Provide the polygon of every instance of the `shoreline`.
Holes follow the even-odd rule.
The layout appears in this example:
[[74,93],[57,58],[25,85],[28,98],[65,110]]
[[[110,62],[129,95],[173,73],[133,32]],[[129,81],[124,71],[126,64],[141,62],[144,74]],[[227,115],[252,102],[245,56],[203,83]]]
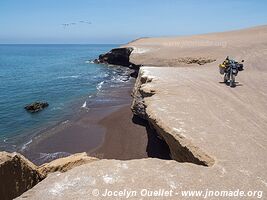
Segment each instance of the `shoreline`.
[[[75,153],[86,152],[91,156],[102,158],[124,159],[147,158],[146,146],[148,142],[147,135],[147,131],[144,125],[135,124],[132,120],[133,115],[130,109],[130,107],[132,100],[131,93],[136,79],[130,79],[130,80],[122,84],[122,87],[105,89],[107,93],[96,98],[100,98],[100,103],[95,100],[90,104],[90,108],[83,109],[81,113],[73,119],[65,121],[41,133],[34,137],[27,147],[19,152],[21,153],[35,164],[40,165],[58,158],[65,157]],[[108,99],[114,99],[110,102],[104,102]],[[136,145],[140,146],[137,150]],[[136,135],[132,133],[137,133]]]
[[102,63],[109,67],[114,67],[114,73],[118,73],[120,82],[117,86],[106,84],[109,82],[102,81],[97,89],[99,91],[93,99],[87,102],[85,101],[81,107],[79,107],[80,111],[74,114],[70,119],[66,119],[53,127],[48,128],[38,134],[23,146],[19,152],[35,164],[40,165],[50,162],[56,159],[66,157],[77,153],[86,152],[88,156],[95,157],[101,159],[112,159],[127,160],[149,158],[149,157],[169,160],[171,159],[169,146],[158,134],[148,121],[137,116],[132,112],[131,107],[133,100],[132,93],[135,88],[138,73],[140,65],[129,62],[130,56],[133,49],[122,48],[112,49],[111,55],[107,54],[101,55],[98,57],[112,56],[117,54],[121,58],[126,57],[126,62],[122,62],[118,58],[118,63],[102,62],[97,59],[98,64]]
[[[126,104],[120,106],[116,108],[116,110],[103,118],[98,122],[99,125],[105,128],[105,133],[103,142],[99,146],[88,153],[88,155],[102,159],[116,159],[125,160],[143,158],[147,158],[148,156],[146,150],[147,143],[148,139],[147,136],[146,127],[141,125],[135,124],[132,120],[132,114],[130,108],[130,104]],[[138,146],[138,148],[135,147]]]
[[[65,130],[51,136],[47,143],[36,144],[36,148],[47,150],[54,141],[55,147],[68,146],[73,149],[96,142],[86,136],[90,133],[100,136],[102,144],[90,150],[89,156],[96,156],[103,159],[92,158],[84,153],[85,161],[74,156],[44,165],[44,169],[54,168],[45,179],[37,179],[37,183],[31,183],[35,178],[32,173],[28,176],[24,167],[26,162],[29,169],[39,174],[40,167],[36,166],[20,155],[3,153],[4,164],[9,163],[9,167],[5,167],[6,172],[2,173],[5,177],[1,180],[14,180],[4,182],[4,186],[15,191],[19,179],[23,178],[24,191],[14,193],[21,199],[49,199],[87,198],[92,195],[92,191],[98,191],[93,198],[102,199],[101,192],[106,188],[113,191],[126,186],[137,191],[150,187],[167,188],[180,192],[193,189],[215,191],[227,191],[232,194],[233,190],[241,191],[250,198],[254,192],[254,197],[261,198],[266,191],[266,172],[267,165],[264,159],[266,155],[266,131],[267,127],[266,90],[267,82],[264,76],[266,71],[266,46],[267,26],[229,33],[201,35],[201,39],[213,40],[225,40],[229,45],[224,49],[220,49],[216,46],[166,47],[165,43],[169,38],[158,39],[152,38],[138,40],[127,45],[139,48],[150,42],[152,51],[132,56],[145,65],[140,67],[131,99],[132,82],[108,91],[109,95],[118,100],[117,104],[108,103],[103,96],[103,103],[92,109],[74,122],[74,128],[67,126]],[[218,73],[218,65],[228,54],[233,54],[237,60],[245,59],[245,71],[239,74],[237,79],[239,83],[235,89],[221,83],[222,76]],[[113,60],[123,49],[117,49],[104,55],[103,63],[108,59]],[[177,38],[169,42],[185,42],[185,38]],[[190,41],[197,41],[200,36],[192,36]],[[163,154],[171,156],[172,160],[166,160]],[[9,170],[20,165],[22,170]],[[97,159],[91,163],[84,163],[89,159]],[[25,174],[30,183],[25,186]],[[160,42],[161,46],[155,49],[155,44]],[[132,106],[133,115],[129,108],[131,100]],[[157,63],[163,66],[147,65]],[[12,178],[16,172],[18,179]],[[168,199],[177,199],[176,195]],[[148,158],[137,159],[147,155]],[[147,199],[154,199],[152,195]],[[62,173],[63,166],[66,170]]]

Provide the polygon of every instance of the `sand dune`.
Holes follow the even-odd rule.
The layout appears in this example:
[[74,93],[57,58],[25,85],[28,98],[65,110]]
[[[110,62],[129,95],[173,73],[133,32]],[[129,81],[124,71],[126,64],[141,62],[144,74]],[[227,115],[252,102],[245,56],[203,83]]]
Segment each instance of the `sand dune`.
[[235,31],[219,33],[215,33],[199,35],[180,37],[151,38],[139,39],[124,46],[130,46],[135,48],[135,50],[131,57],[131,61],[137,64],[156,66],[180,66],[184,64],[177,61],[181,58],[189,57],[200,58],[198,57],[213,58],[220,61],[228,55],[237,59],[244,59],[249,62],[252,60],[257,59],[256,56],[266,55],[267,31],[267,26],[261,26],[253,28]]

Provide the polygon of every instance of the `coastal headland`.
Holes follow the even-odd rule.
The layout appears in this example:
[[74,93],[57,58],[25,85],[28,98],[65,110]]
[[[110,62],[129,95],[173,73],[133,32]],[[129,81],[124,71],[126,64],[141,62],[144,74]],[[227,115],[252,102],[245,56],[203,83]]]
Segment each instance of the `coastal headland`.
[[[29,190],[16,199],[120,199],[129,196],[133,199],[155,199],[155,195],[161,199],[182,199],[185,191],[203,191],[198,198],[223,199],[221,191],[226,191],[228,195],[238,193],[235,199],[242,199],[265,198],[267,192],[266,157],[267,137],[266,133],[267,125],[267,75],[267,26],[260,26],[242,30],[220,33],[214,33],[192,36],[164,38],[141,38],[120,47],[130,51],[128,63],[129,67],[134,69],[138,75],[131,93],[133,101],[125,104],[110,115],[101,118],[100,123],[108,128],[102,144],[96,153],[107,152],[107,158],[101,159],[89,157],[85,154],[76,156],[72,154],[72,159],[56,160],[38,167],[23,158],[23,165],[29,170],[35,172],[33,177],[16,175],[17,188],[25,187],[17,191],[17,197],[23,191]],[[237,76],[237,86],[233,88],[228,87],[222,82],[222,78],[218,71],[218,65],[224,60],[226,56],[230,56],[236,60],[245,60],[245,70]],[[167,160],[166,156],[144,154],[150,141],[147,129],[158,139],[162,141],[161,145],[165,146],[160,153],[168,154],[172,160]],[[16,166],[20,166],[20,155],[2,153],[4,158],[0,160],[0,170],[7,170],[5,163],[11,163],[16,159]],[[120,120],[121,116],[128,117],[118,126],[113,127],[113,119]],[[136,157],[131,158],[127,157],[127,151],[134,152]],[[129,129],[127,133],[128,139],[118,132]],[[108,151],[120,145],[120,151]],[[36,180],[27,185],[23,180]],[[185,199],[196,199],[195,195]],[[8,199],[8,194],[4,194],[4,199]],[[153,143],[153,148],[157,147],[157,143]],[[123,158],[115,158],[119,154]],[[130,112],[130,106],[134,116]]]

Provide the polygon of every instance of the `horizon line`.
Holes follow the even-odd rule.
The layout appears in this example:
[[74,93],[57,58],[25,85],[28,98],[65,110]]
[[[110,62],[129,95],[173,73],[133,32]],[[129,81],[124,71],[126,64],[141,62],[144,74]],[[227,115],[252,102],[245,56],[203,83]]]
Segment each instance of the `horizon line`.
[[122,43],[0,43],[0,45],[122,45]]

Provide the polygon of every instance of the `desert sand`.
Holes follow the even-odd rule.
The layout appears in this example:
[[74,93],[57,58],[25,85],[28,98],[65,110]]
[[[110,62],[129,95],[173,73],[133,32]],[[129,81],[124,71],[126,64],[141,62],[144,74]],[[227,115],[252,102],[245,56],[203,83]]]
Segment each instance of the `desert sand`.
[[[169,146],[173,160],[169,161],[152,158],[127,161],[111,160],[101,160],[75,168],[63,174],[59,173],[51,175],[32,189],[22,195],[19,199],[103,199],[102,195],[107,188],[112,191],[119,190],[136,190],[139,195],[130,199],[156,199],[152,196],[141,197],[140,193],[141,189],[155,190],[162,189],[174,191],[178,194],[158,199],[182,199],[181,191],[185,190],[218,191],[244,191],[246,197],[238,196],[234,199],[249,199],[260,198],[260,190],[262,199],[266,199],[267,189],[267,158],[266,154],[267,140],[266,132],[267,128],[267,25],[243,30],[183,37],[161,38],[146,38],[137,40],[124,46],[134,48],[131,58],[131,62],[144,65],[140,70],[134,92],[134,105],[137,101],[136,96],[139,92],[142,98],[138,105],[143,104],[146,118],[166,142]],[[245,60],[245,70],[237,76],[237,87],[231,88],[222,83],[222,77],[218,71],[218,65],[228,55],[237,60]],[[227,197],[211,196],[206,199],[224,199]],[[248,195],[248,191],[256,191],[254,198]],[[95,188],[99,189],[99,195],[92,195]],[[104,199],[122,199],[113,196]],[[196,199],[195,197],[186,197],[186,199]],[[204,195],[197,199],[203,199]]]

